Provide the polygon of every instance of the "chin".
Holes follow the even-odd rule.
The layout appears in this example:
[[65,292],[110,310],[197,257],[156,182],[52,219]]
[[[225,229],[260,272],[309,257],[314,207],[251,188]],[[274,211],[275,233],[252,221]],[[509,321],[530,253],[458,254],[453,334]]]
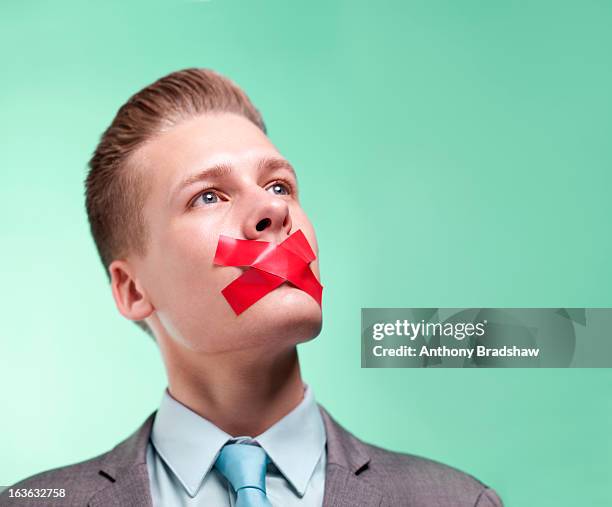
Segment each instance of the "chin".
[[313,339],[320,333],[322,326],[322,313],[321,308],[315,300],[308,294],[296,288],[284,284],[270,293],[256,303],[244,313],[251,312],[250,317],[254,317],[252,323],[259,332],[268,339],[275,339],[287,343],[287,339],[295,344],[304,342]]

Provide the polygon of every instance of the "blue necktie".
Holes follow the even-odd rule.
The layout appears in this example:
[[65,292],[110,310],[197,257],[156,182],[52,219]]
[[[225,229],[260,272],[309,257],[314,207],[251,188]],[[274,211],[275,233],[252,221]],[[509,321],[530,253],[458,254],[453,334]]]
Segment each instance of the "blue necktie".
[[266,475],[266,467],[269,459],[264,449],[259,446],[241,443],[226,444],[223,448],[222,448],[214,466],[231,484],[236,493],[236,507],[272,507],[266,495],[265,479]]

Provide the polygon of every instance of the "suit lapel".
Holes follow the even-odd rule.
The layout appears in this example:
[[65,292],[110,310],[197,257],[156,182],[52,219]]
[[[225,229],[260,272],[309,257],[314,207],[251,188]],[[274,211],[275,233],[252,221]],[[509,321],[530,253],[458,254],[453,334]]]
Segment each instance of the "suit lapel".
[[332,464],[327,466],[326,470],[325,487],[323,507],[353,507],[357,505],[361,507],[378,507],[383,505],[383,495],[377,488],[355,475],[351,472],[336,465]]
[[152,502],[150,494],[150,486],[146,463],[133,466],[120,473],[116,481],[94,495],[90,500],[89,507],[122,507],[126,506],[141,507],[152,507]]
[[367,468],[370,459],[367,448],[364,444],[336,422],[322,406],[318,405],[325,425],[327,442],[327,460],[324,493],[323,507],[352,507],[356,505],[371,507],[383,505],[384,497],[382,491],[359,475],[363,471]]
[[129,505],[135,507],[152,507],[152,501],[150,493],[150,485],[146,461],[147,446],[156,410],[145,421],[138,430],[108,453],[100,466],[99,474],[107,480],[107,486],[100,490],[92,496],[89,502],[89,507],[117,507]]

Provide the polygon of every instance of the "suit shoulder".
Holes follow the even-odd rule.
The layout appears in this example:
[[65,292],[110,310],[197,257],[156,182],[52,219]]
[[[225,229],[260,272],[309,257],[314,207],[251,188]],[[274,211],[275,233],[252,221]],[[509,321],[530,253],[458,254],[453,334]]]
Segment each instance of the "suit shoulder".
[[[89,459],[69,465],[48,470],[29,477],[11,486],[0,494],[0,507],[16,506],[21,507],[40,506],[49,507],[73,507],[87,505],[90,498],[116,480],[111,474],[116,474],[117,469],[130,468],[135,465],[144,463],[152,424],[157,411],[153,411],[146,419],[137,430],[110,450]],[[63,490],[64,496],[47,496],[43,498],[40,495],[42,490]],[[16,490],[20,490],[18,498]]]
[[412,454],[392,451],[362,440],[341,425],[319,404],[326,430],[327,438],[328,459],[340,467],[350,468],[353,474],[379,492],[385,499],[382,505],[393,506],[430,507],[434,504],[438,507],[504,507],[496,492],[473,476],[454,467],[426,458]]
[[[66,507],[86,505],[89,497],[97,490],[109,483],[99,473],[99,465],[110,451],[108,451],[95,457],[72,464],[47,470],[28,477],[10,486],[0,494],[0,507],[14,506],[18,507],[41,506],[49,507],[58,506]],[[59,490],[56,492],[40,491],[42,490]]]
[[370,460],[364,474],[380,484],[389,485],[393,497],[405,501],[410,498],[415,506],[428,505],[481,506],[501,507],[501,502],[495,492],[477,478],[470,474],[452,466],[444,464],[435,460],[412,454],[393,451],[368,443],[362,442],[369,452]]

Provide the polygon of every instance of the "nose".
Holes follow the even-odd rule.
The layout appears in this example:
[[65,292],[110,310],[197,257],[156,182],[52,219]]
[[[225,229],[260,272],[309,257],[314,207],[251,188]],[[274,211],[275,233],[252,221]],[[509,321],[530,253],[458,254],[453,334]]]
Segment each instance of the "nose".
[[288,203],[283,199],[272,194],[266,190],[260,189],[252,197],[252,204],[247,211],[247,216],[243,223],[243,234],[246,239],[255,240],[281,240],[288,236],[292,227],[292,223]]

